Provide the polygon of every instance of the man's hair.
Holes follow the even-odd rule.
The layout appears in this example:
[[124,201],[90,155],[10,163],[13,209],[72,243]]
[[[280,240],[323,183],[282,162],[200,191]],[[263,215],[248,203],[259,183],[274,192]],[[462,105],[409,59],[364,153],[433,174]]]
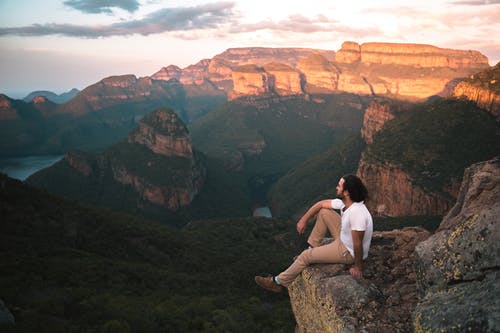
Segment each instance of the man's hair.
[[366,201],[368,198],[368,192],[365,186],[359,177],[353,174],[349,174],[342,177],[344,179],[343,188],[345,190],[347,190],[352,201],[357,202]]

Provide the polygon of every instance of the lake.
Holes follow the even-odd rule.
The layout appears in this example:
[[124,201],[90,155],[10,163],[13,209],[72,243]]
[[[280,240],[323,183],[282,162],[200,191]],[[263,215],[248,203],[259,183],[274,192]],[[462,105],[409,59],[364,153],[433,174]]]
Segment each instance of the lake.
[[65,155],[44,155],[42,156],[30,156],[14,158],[0,158],[0,172],[8,175],[9,177],[18,179],[23,181],[31,175],[36,172],[42,169],[50,166],[62,159]]

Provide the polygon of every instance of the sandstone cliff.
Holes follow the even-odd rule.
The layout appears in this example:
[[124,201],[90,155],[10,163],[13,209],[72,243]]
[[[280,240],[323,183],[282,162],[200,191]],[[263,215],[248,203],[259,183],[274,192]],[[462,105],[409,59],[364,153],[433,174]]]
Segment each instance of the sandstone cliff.
[[417,185],[410,175],[399,167],[390,163],[382,162],[367,161],[364,154],[359,163],[357,174],[365,183],[370,194],[370,199],[367,203],[368,208],[376,214],[390,216],[421,215],[443,215],[451,208],[454,203],[456,195],[456,188],[445,188],[441,192],[429,191]]
[[329,61],[323,56],[319,54],[315,54],[303,59],[297,64],[297,69],[304,74],[306,82],[304,90],[309,93],[331,93],[337,90],[339,75],[338,69]]
[[369,43],[360,45],[354,42],[345,42],[337,53],[336,59],[340,72],[338,90],[362,94],[392,95],[399,98],[408,99],[422,99],[434,95],[442,95],[447,93],[447,86],[449,82],[457,78],[464,77],[489,67],[488,62],[485,56],[476,51],[468,51],[444,49],[429,45],[419,44]]
[[498,297],[500,293],[500,283],[498,277],[498,266],[500,268],[498,220],[500,213],[500,157],[484,162],[474,164],[465,171],[464,178],[456,204],[444,218],[438,232],[417,246],[415,252],[415,266],[420,299],[414,315],[415,332],[435,332],[439,331],[452,332],[497,332],[500,325],[500,303]]
[[[388,95],[403,99],[423,99],[433,95],[448,95],[451,83],[455,84],[455,80],[489,67],[486,57],[476,51],[450,50],[422,44],[367,43],[360,45],[354,42],[345,42],[335,56],[319,50],[283,49],[231,49],[212,59],[206,76],[210,79],[213,71],[217,80],[227,80],[229,74],[239,66],[251,64],[261,67],[268,61],[279,62],[289,66],[303,75],[303,84],[301,93],[329,93],[340,91],[368,95]],[[242,82],[236,82],[244,77],[232,75],[232,81],[237,97],[246,93],[240,89]],[[268,82],[259,87],[267,93],[268,87],[264,87]],[[255,89],[249,89],[248,94],[255,94]],[[271,84],[270,91],[275,87]]]
[[144,116],[135,130],[131,132],[127,139],[98,154],[93,154],[74,151],[68,152],[61,162],[30,177],[29,182],[44,187],[53,192],[84,201],[90,202],[100,205],[135,212],[145,212],[161,210],[175,211],[190,204],[194,198],[200,191],[205,181],[206,172],[204,167],[193,150],[190,136],[186,127],[176,114],[171,109],[159,109]]
[[246,65],[236,68],[232,73],[233,84],[234,86],[229,97],[231,99],[244,95],[257,95],[266,94],[270,92],[272,88],[270,74],[261,67],[254,65]]
[[361,130],[361,135],[367,144],[373,143],[373,137],[383,126],[386,122],[394,118],[394,115],[402,111],[406,107],[404,104],[386,99],[377,98],[371,101],[367,108],[366,108],[363,120],[363,124]]
[[363,280],[357,280],[348,274],[348,265],[330,264],[311,265],[302,272],[288,289],[289,294],[297,325],[296,332],[318,333],[331,332],[410,332],[412,327],[412,313],[417,303],[417,290],[412,255],[416,244],[430,236],[428,231],[420,228],[407,228],[388,232],[375,232],[368,258],[365,263]]
[[458,84],[453,91],[453,95],[457,97],[464,97],[475,102],[478,106],[487,110],[498,120],[500,120],[500,62],[491,69],[472,75]]

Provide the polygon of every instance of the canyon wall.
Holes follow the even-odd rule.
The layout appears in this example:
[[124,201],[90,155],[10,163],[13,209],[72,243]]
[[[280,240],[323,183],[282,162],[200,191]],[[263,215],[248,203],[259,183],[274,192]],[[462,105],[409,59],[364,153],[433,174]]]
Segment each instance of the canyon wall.
[[452,94],[457,97],[464,97],[476,103],[480,107],[488,111],[498,120],[500,120],[500,63],[488,70],[475,74],[471,75],[456,86]]
[[[163,209],[174,211],[190,204],[205,182],[206,174],[205,169],[193,151],[191,140],[188,130],[179,118],[171,109],[160,109],[145,115],[135,130],[131,132],[127,140],[112,147],[102,153],[94,155],[75,151],[67,153],[62,163],[65,163],[80,175],[80,186],[84,189],[87,185],[94,186],[96,182],[100,184],[110,184],[100,190],[100,196],[108,198],[113,195],[105,192],[113,188],[115,182],[127,186],[133,190],[135,199],[139,210],[143,209],[145,204],[154,205]],[[109,202],[100,202],[100,198],[85,198],[96,202],[106,206]]]
[[363,155],[359,163],[357,174],[364,182],[370,194],[370,200],[366,203],[369,210],[379,215],[392,216],[423,215],[443,215],[453,206],[456,196],[455,189],[444,189],[440,192],[430,191],[416,185],[411,176],[403,170],[394,165],[387,163],[368,161],[364,155]]
[[[292,48],[233,48],[213,57],[182,69],[175,66],[165,67],[151,77],[157,80],[169,80],[174,78],[183,84],[193,84],[198,85],[207,80],[228,94],[230,99],[246,95],[265,94],[271,91],[283,95],[309,93],[331,93],[337,91],[370,95],[388,95],[402,99],[423,99],[433,95],[445,95],[449,93],[449,84],[458,78],[466,77],[481,70],[489,68],[488,59],[478,51],[446,49],[424,44],[370,43],[359,44],[354,42],[344,42],[338,52],[323,50]],[[277,77],[272,81],[264,80],[256,81],[246,75],[242,75],[241,66],[253,65],[262,68],[271,63],[289,67],[284,71],[280,69],[278,75],[264,70],[268,75]],[[284,72],[289,73],[283,77]]]

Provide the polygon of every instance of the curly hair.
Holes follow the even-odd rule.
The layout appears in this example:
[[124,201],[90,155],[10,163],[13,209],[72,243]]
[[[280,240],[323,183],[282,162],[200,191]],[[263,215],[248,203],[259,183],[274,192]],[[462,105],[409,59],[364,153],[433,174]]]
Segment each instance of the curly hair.
[[345,190],[347,190],[352,201],[356,202],[360,202],[368,200],[368,192],[365,186],[359,177],[353,174],[349,174],[342,177],[344,179],[343,188]]

